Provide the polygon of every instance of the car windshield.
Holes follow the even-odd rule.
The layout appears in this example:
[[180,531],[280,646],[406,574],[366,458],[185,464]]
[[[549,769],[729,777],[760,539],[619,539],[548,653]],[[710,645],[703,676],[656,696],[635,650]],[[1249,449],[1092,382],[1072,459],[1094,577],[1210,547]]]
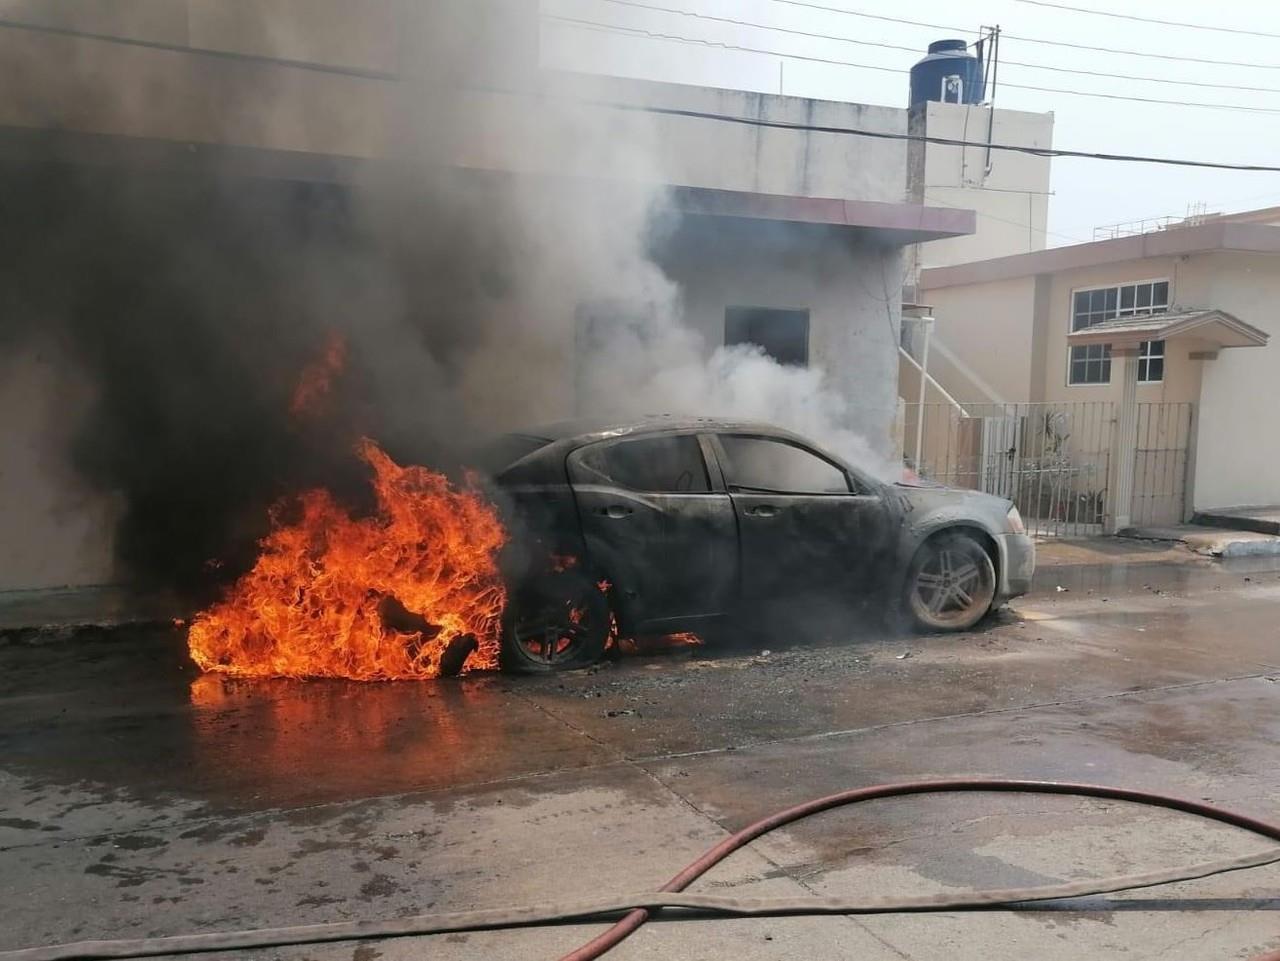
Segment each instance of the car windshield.
[[524,458],[551,443],[550,439],[519,433],[509,433],[492,440],[466,456],[466,463],[490,476],[499,476]]

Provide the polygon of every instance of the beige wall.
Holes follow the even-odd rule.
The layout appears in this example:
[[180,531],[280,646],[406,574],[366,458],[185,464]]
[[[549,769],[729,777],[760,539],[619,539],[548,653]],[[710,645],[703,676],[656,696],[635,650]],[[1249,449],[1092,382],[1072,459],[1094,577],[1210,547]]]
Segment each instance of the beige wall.
[[[1113,362],[1111,382],[1107,385],[1073,386],[1068,384],[1069,345],[1066,338],[1070,330],[1073,294],[1075,290],[1148,280],[1167,279],[1171,284],[1171,304],[1178,306],[1209,306],[1205,299],[1208,294],[1203,271],[1196,268],[1194,259],[1154,258],[1063,272],[1053,275],[1050,286],[1044,373],[1044,401],[1053,402],[1119,401],[1123,395],[1119,361]],[[1189,359],[1190,348],[1175,342],[1166,345],[1165,375],[1162,383],[1138,385],[1138,403],[1173,402],[1194,402],[1199,398],[1200,362]]]
[[1265,347],[1222,350],[1217,359],[1202,363],[1203,372],[1193,506],[1199,509],[1257,504],[1280,504],[1280,448],[1274,423],[1280,404],[1280,258],[1257,255],[1215,254],[1202,258],[1208,302],[1269,333],[1272,341]]
[[944,388],[962,403],[1029,401],[1031,388],[1033,325],[1035,281],[1033,276],[980,284],[926,290],[920,296],[932,306],[935,318],[934,343],[953,356],[976,377],[967,377],[943,363],[930,365]]
[[[1268,347],[1225,349],[1213,360],[1191,359],[1201,344],[1168,342],[1163,382],[1138,385],[1138,403],[1192,403],[1198,405],[1192,502],[1195,509],[1280,502],[1280,448],[1263,427],[1280,407],[1280,319],[1280,259],[1270,255],[1219,252],[1135,260],[1059,272],[1042,279],[1047,286],[1042,365],[1038,364],[1030,349],[1035,320],[1033,277],[929,290],[921,296],[934,305],[941,338],[988,381],[1008,392],[1002,400],[1062,403],[1121,400],[1122,387],[1118,365],[1114,361],[1110,385],[1069,386],[1067,376],[1072,295],[1074,290],[1147,280],[1166,279],[1171,282],[1171,305],[1182,308],[1220,308],[1269,333],[1274,340]],[[1042,391],[1035,377],[1043,377]]]
[[0,357],[0,461],[0,591],[111,584],[113,580],[113,532],[120,505],[114,497],[93,492],[79,481],[67,460],[71,435],[90,400],[83,379],[48,345]]

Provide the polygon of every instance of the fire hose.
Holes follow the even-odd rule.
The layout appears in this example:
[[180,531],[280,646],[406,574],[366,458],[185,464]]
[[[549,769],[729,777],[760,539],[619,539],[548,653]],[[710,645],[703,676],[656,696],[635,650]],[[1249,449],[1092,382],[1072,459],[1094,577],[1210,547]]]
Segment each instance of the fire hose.
[[[413,916],[389,920],[345,922],[125,940],[94,940],[0,952],[0,961],[96,961],[332,942],[504,929],[590,921],[623,915],[607,930],[563,957],[560,961],[592,961],[606,954],[661,910],[696,911],[699,916],[738,917],[870,914],[1015,908],[1026,903],[1111,893],[1189,880],[1280,862],[1280,847],[1270,847],[1258,853],[1162,871],[1025,888],[893,898],[796,897],[784,898],[746,898],[684,893],[684,889],[739,848],[777,828],[826,811],[876,799],[940,793],[985,792],[1064,795],[1105,799],[1173,810],[1231,826],[1280,842],[1280,825],[1208,804],[1151,792],[1079,783],[996,779],[947,779],[889,784],[844,791],[782,810],[751,824],[727,838],[688,865],[659,890],[557,904]],[[1256,957],[1251,961],[1280,961],[1280,949]]]

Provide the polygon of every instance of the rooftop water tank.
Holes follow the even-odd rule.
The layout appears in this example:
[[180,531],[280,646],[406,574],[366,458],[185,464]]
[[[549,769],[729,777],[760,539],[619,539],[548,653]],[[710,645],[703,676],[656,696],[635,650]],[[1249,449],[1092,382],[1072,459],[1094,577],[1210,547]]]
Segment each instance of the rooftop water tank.
[[977,104],[984,100],[983,65],[981,59],[969,53],[966,41],[959,39],[948,39],[929,43],[927,56],[913,66],[910,72],[910,106],[929,101]]

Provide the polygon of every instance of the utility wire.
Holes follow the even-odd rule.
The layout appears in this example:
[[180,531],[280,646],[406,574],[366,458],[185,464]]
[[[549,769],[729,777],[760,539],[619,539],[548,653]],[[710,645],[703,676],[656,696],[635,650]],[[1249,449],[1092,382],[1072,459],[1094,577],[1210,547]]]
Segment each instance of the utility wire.
[[[1259,63],[1221,60],[1169,54],[1164,54],[1138,50],[1097,46],[1014,34],[1002,31],[1001,38],[1079,50],[1084,50],[1163,60],[1255,69],[1280,70],[1280,63]],[[869,13],[816,3],[809,0],[771,0],[771,2],[865,19],[922,27],[959,34],[981,35],[981,31],[968,28]]]
[[[552,14],[546,14],[544,19],[602,31],[722,49],[839,66],[893,73],[903,75],[910,72],[903,69],[793,53],[772,49],[733,44],[723,41],[696,38],[633,27],[628,27],[591,20]],[[1081,91],[1062,88],[1003,82],[1003,86],[1009,88],[1092,98],[1210,109],[1230,110],[1243,112],[1277,114],[1280,109],[1236,104],[1169,100],[1128,95]]]
[[1159,25],[1210,31],[1275,39],[1280,39],[1280,34],[1267,32],[1211,25],[1182,22],[1080,7],[1043,0],[1017,0],[1017,2],[1048,8]]
[[[924,53],[919,47],[909,46],[859,39],[847,36],[802,30],[646,3],[635,0],[598,0],[600,2],[638,9],[677,15],[692,19],[741,26],[793,35],[885,49],[909,52],[918,55]],[[1280,94],[1280,88],[1214,83],[1070,68],[1011,60],[1001,57],[1001,66],[1013,66],[1069,74],[1214,89]]]
[[1108,153],[974,141],[836,126],[805,124],[644,104],[586,98],[555,96],[529,90],[481,87],[476,89],[486,92],[537,99],[566,101],[581,105],[644,113],[700,119],[766,128],[856,136],[877,139],[997,150],[1043,157],[1077,158],[1117,162],[1127,162],[1197,168],[1280,173],[1280,166],[1192,160],[1164,157]]
[[[1027,222],[1015,220],[995,215],[979,210],[974,210],[977,217],[1033,230],[1043,229],[1047,235],[1068,240],[1075,244],[1090,242],[1079,237],[1065,234],[1045,228],[1038,228]],[[926,190],[923,197],[928,204],[935,204],[955,209],[967,210],[973,208],[949,202],[932,195]]]

